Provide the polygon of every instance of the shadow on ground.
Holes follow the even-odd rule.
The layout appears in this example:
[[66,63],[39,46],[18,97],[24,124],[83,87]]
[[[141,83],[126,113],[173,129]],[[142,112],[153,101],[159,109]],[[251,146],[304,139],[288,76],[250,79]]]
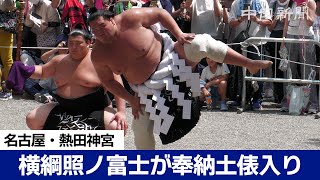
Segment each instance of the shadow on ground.
[[312,145],[314,145],[320,147],[320,139],[313,138],[311,139],[307,139],[309,140],[305,143]]

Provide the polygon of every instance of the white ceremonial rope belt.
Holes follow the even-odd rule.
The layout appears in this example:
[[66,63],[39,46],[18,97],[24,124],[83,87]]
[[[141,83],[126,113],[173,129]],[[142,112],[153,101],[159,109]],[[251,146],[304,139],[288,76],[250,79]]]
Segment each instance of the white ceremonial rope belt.
[[[164,88],[172,92],[172,98],[177,99],[177,105],[182,107],[183,112],[182,117],[184,119],[191,119],[191,104],[192,100],[184,100],[185,92],[179,92],[179,86],[174,84],[172,77],[179,77],[179,82],[186,82],[187,87],[191,87],[193,97],[200,96],[200,82],[198,73],[192,73],[192,68],[185,65],[185,59],[179,59],[178,54],[173,51],[174,44],[170,37],[166,33],[161,34],[164,44],[164,52],[160,63],[155,73],[145,83],[140,85],[136,85],[130,84],[131,88],[137,93],[140,98],[140,103],[145,105],[145,111],[150,113],[150,119],[154,121],[154,128],[153,132],[156,134],[161,134],[159,133],[167,134],[174,119],[174,117],[168,114],[169,107],[165,106],[165,98],[161,97],[161,92]],[[152,104],[152,100],[157,102],[153,108]],[[148,95],[152,95],[152,99],[147,98]],[[159,115],[156,114],[156,110],[160,111]]]

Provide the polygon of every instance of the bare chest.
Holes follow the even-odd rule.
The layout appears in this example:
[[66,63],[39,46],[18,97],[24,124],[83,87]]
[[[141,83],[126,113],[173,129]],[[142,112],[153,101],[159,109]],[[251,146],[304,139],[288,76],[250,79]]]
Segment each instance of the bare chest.
[[109,67],[114,73],[119,74],[123,74],[129,82],[139,84],[147,79],[155,69],[157,65],[160,60],[160,54],[161,44],[152,31],[144,31],[143,37],[136,34],[143,34],[141,33],[126,33],[121,36],[118,41],[113,43],[109,45],[104,45],[97,48],[99,61],[101,65],[105,65]]
[[120,38],[114,42],[109,46],[108,46],[106,50],[110,53],[108,53],[112,59],[122,58],[127,57],[132,59],[146,55],[149,51],[153,43],[154,39],[153,33],[151,33],[147,31],[144,31],[147,33],[142,36],[136,34],[142,34],[138,32],[129,31],[127,32],[122,34]]
[[56,72],[55,79],[54,79],[57,86],[58,87],[67,86],[71,86],[75,85],[77,86],[92,87],[96,87],[100,85],[101,84],[99,79],[92,65],[91,65],[87,63],[81,63],[77,65],[72,63],[61,63],[58,67]]

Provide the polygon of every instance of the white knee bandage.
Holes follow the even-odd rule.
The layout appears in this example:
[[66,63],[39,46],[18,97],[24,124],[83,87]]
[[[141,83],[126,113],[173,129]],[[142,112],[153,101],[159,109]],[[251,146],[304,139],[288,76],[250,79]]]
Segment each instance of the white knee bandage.
[[225,56],[226,55],[228,46],[222,42],[214,39],[209,35],[207,34],[199,34],[195,36],[196,37],[192,40],[191,44],[184,44],[184,49],[187,59],[194,62],[198,62],[202,59],[206,57],[207,57],[217,62],[222,63],[223,63]]

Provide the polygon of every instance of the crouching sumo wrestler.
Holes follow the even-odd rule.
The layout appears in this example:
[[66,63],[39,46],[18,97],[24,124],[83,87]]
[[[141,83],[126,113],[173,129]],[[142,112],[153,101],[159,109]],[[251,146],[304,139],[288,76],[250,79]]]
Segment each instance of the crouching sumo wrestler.
[[[61,130],[101,130],[105,129],[110,130],[127,130],[127,125],[125,111],[125,101],[116,96],[117,108],[117,113],[112,107],[109,99],[99,79],[91,61],[91,51],[89,47],[91,41],[91,37],[87,32],[80,30],[74,30],[69,34],[68,45],[69,54],[60,55],[56,56],[43,66],[26,66],[17,60],[9,74],[21,77],[24,79],[29,77],[36,79],[40,79],[53,78],[57,88],[53,96],[57,101],[40,106],[28,113],[26,120],[28,127],[32,129]],[[16,81],[9,81],[6,86],[13,88],[18,85]],[[122,84],[121,77],[112,74],[113,78],[117,79],[118,82]]]

